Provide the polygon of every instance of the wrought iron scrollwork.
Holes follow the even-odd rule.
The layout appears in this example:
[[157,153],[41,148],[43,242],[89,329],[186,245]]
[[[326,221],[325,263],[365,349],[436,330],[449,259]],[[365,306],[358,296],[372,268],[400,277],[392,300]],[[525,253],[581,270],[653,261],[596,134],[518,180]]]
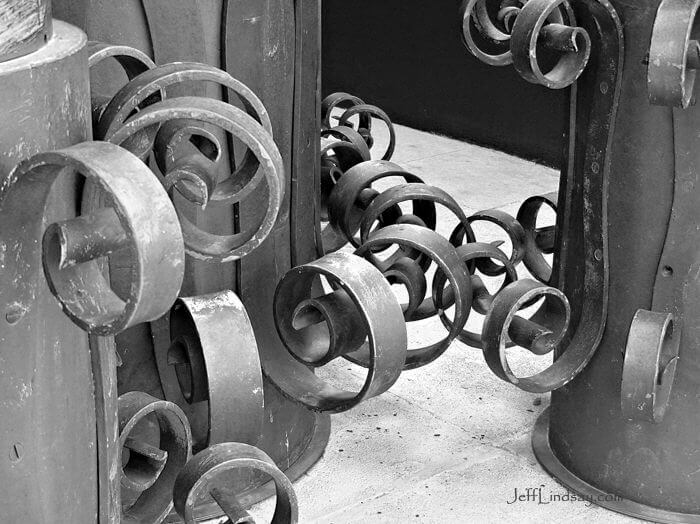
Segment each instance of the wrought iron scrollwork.
[[[258,247],[272,231],[280,210],[284,193],[284,169],[281,156],[272,136],[272,126],[264,105],[249,88],[223,71],[205,64],[179,62],[150,69],[135,77],[113,96],[101,112],[95,128],[95,138],[120,145],[146,161],[152,152],[155,163],[152,167],[173,199],[182,228],[187,253],[195,258],[223,262],[240,259]],[[223,235],[205,230],[190,219],[185,209],[187,201],[204,209],[209,205],[233,205],[247,198],[262,181],[267,185],[268,202],[265,212],[257,224],[251,224],[235,234]],[[184,82],[215,82],[240,99],[243,109],[215,99],[189,96],[165,98],[165,91]],[[219,176],[222,154],[222,137],[239,141],[245,146],[246,151],[234,171],[224,177]],[[87,201],[99,200],[99,194],[87,195]]]
[[174,486],[172,494],[176,511],[186,524],[194,524],[197,520],[195,516],[195,503],[206,495],[210,495],[228,518],[228,523],[255,523],[254,519],[243,507],[235,494],[231,492],[222,480],[227,472],[242,470],[252,470],[260,472],[271,478],[275,486],[276,502],[274,512],[271,520],[271,524],[296,524],[298,520],[298,507],[297,498],[291,482],[268,455],[258,448],[242,443],[224,443],[214,445],[195,455],[181,471]]
[[[173,207],[163,189],[146,166],[128,151],[112,144],[97,142],[86,142],[62,150],[37,155],[18,165],[6,184],[1,209],[6,224],[18,223],[23,227],[7,228],[19,235],[25,234],[35,227],[43,227],[44,212],[36,213],[36,207],[26,204],[38,200],[43,207],[50,195],[52,184],[59,175],[81,176],[109,197],[109,203],[84,214],[52,223],[42,233],[42,262],[48,285],[66,314],[80,327],[91,334],[105,336],[114,335],[136,324],[156,319],[165,312],[176,298],[184,277],[184,253],[181,233]],[[117,294],[103,275],[100,258],[121,252],[130,271],[124,294]],[[20,236],[17,246],[25,241]]]
[[[554,89],[566,88],[578,79],[589,61],[591,50],[591,37],[587,29],[578,25],[575,11],[567,0],[466,0],[461,7],[463,39],[470,52],[477,58],[487,64],[497,66],[512,65],[526,81]],[[555,57],[545,70],[539,55],[548,52]]]

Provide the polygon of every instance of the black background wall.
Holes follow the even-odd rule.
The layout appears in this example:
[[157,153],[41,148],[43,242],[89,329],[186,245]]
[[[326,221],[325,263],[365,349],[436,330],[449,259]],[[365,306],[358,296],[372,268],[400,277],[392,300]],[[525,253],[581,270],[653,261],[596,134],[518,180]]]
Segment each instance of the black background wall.
[[497,148],[524,157],[558,166],[561,160],[566,110],[565,93],[529,84],[519,77],[512,66],[498,68],[485,65],[470,55],[461,40],[461,23],[458,0],[323,0],[323,90],[325,94],[337,91],[347,91],[383,108],[395,122]]

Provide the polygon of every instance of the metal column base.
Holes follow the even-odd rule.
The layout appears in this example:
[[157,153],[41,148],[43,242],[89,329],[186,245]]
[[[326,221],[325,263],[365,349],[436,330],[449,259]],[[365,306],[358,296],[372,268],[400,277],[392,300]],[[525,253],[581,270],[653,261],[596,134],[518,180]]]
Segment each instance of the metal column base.
[[615,494],[603,491],[581,479],[565,467],[556,456],[550,445],[549,438],[549,407],[539,417],[534,428],[532,439],[532,447],[537,460],[545,470],[567,488],[595,504],[613,511],[641,519],[662,523],[700,524],[700,514],[681,513],[660,509],[627,499],[621,499],[615,495],[615,500],[611,500]]

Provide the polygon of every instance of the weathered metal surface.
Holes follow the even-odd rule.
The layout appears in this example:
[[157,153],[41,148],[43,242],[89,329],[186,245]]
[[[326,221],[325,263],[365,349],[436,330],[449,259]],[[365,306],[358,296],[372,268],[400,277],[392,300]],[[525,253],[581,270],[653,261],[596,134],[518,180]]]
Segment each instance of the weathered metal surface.
[[[236,172],[222,183],[217,184],[211,194],[211,200],[221,200],[224,204],[243,199],[257,186],[256,173],[261,173],[267,189],[267,200],[263,217],[259,220],[245,225],[240,232],[229,235],[219,235],[204,230],[189,220],[183,212],[178,212],[187,254],[197,259],[222,262],[238,260],[254,251],[267,237],[274,227],[284,195],[284,173],[281,156],[271,136],[254,119],[238,108],[221,101],[202,97],[178,97],[151,104],[128,119],[119,127],[107,131],[104,135],[105,140],[130,148],[134,140],[139,143],[133,148],[134,154],[148,154],[150,141],[142,142],[140,137],[150,134],[149,130],[171,121],[184,120],[213,125],[227,132],[247,146],[254,160],[249,167],[244,164],[240,180]],[[111,114],[109,105],[103,113],[103,118]],[[176,185],[172,178],[171,196]],[[159,145],[158,136],[154,144]],[[176,211],[180,207],[176,201]],[[170,150],[170,145],[163,145]]]
[[91,73],[91,93],[93,130],[95,130],[103,111],[111,99],[112,93],[100,91],[100,81],[101,75],[96,73],[98,69],[101,74],[100,65],[111,58],[118,63],[126,75],[128,80],[131,80],[140,74],[155,67],[154,62],[142,52],[129,46],[113,45],[91,41],[88,45],[88,62]]
[[[179,293],[184,273],[184,252],[181,233],[175,212],[163,188],[140,160],[120,147],[101,142],[88,142],[66,149],[33,157],[29,163],[22,164],[15,176],[22,174],[22,180],[42,176],[46,183],[31,188],[33,192],[43,191],[42,198],[47,198],[52,180],[67,170],[82,175],[108,196],[113,206],[95,210],[90,214],[51,224],[43,236],[43,267],[50,288],[65,312],[77,325],[89,333],[100,336],[114,335],[134,325],[156,319],[167,311]],[[128,289],[128,296],[118,296],[104,277],[97,259],[123,249],[129,250],[131,280],[124,286]]]
[[133,391],[120,395],[118,403],[118,412],[120,427],[121,463],[122,508],[121,523],[160,523],[166,517],[173,507],[172,491],[179,473],[191,457],[192,439],[189,424],[185,415],[176,405],[153,397],[145,393]]
[[[350,409],[365,400],[381,394],[394,384],[400,375],[406,358],[407,336],[401,308],[389,285],[381,273],[373,265],[354,255],[335,253],[291,270],[279,282],[275,296],[274,311],[277,330],[288,351],[266,352],[261,354],[264,373],[286,396],[314,410],[337,413]],[[354,351],[367,359],[368,375],[360,391],[346,391],[333,386],[315,375],[309,364],[321,365],[341,355],[348,357]],[[317,297],[314,292],[322,275],[334,290],[323,296]]]
[[257,345],[248,314],[240,300],[231,290],[213,294],[179,299],[170,313],[170,333],[171,345],[167,352],[156,352],[156,360],[166,400],[176,403],[187,415],[192,427],[195,451],[223,442],[238,442],[255,444],[260,440],[264,410],[263,381]]
[[[519,13],[514,14],[515,19],[512,27],[511,46],[514,67],[527,82],[543,85],[551,89],[559,89],[567,87],[579,77],[587,65],[591,50],[591,38],[587,30],[578,26],[574,10],[567,0],[530,0],[523,5]],[[540,46],[553,50],[556,54],[556,62],[547,72],[541,69],[538,53]],[[562,23],[554,22],[550,19],[556,11],[562,19]]]
[[680,334],[675,332],[673,318],[670,313],[661,313],[639,310],[632,320],[626,346],[621,388],[621,413],[630,420],[634,420],[658,423],[662,421],[668,406],[677,367],[680,341]]
[[[467,46],[477,58],[494,65],[506,65],[512,62],[525,80],[555,89],[571,86],[586,70],[585,89],[572,88],[570,148],[559,192],[560,203],[557,224],[555,271],[548,279],[564,292],[572,306],[571,329],[556,352],[556,358],[563,360],[560,366],[551,367],[565,374],[544,381],[550,389],[557,389],[574,379],[586,366],[595,353],[603,335],[607,317],[609,281],[608,244],[608,197],[611,169],[611,147],[622,79],[623,45],[622,26],[616,12],[607,0],[579,2],[575,5],[557,0],[540,0],[516,3],[513,9],[500,10],[494,22],[484,0],[469,0],[463,7],[463,32]],[[536,51],[540,39],[555,53],[554,62],[548,72],[541,71]],[[500,46],[500,55],[489,54],[474,38],[474,27],[486,39],[495,40]],[[589,62],[591,45],[596,48],[597,56]],[[544,308],[541,315],[550,316],[556,313]]]
[[290,182],[289,192],[292,211],[290,217],[291,241],[291,267],[307,262],[316,258],[318,252],[316,235],[312,237],[308,232],[315,230],[317,221],[317,206],[308,206],[309,194],[315,194],[320,184],[320,168],[318,161],[320,148],[317,131],[321,115],[320,95],[321,91],[321,0],[295,1],[295,21],[296,25],[295,46],[294,114],[292,132],[293,143],[292,147],[293,155],[291,168],[289,172]]
[[231,523],[250,523],[255,522],[235,495],[227,493],[221,489],[221,473],[243,469],[253,469],[263,473],[272,480],[275,486],[276,498],[275,509],[271,520],[271,524],[296,524],[298,520],[298,507],[296,495],[290,481],[267,454],[255,447],[241,443],[222,443],[210,447],[194,456],[187,464],[178,477],[173,490],[176,511],[184,520],[185,524],[194,524],[196,521],[194,508],[197,501],[206,494],[213,498]]
[[[171,62],[205,62],[214,67],[224,67],[258,94],[267,109],[284,163],[284,194],[277,221],[270,238],[241,264],[237,262],[216,263],[187,257],[183,296],[193,296],[240,288],[261,348],[283,349],[274,331],[271,309],[275,283],[292,264],[306,262],[315,255],[316,247],[312,232],[315,222],[315,206],[309,205],[318,185],[318,142],[320,51],[320,1],[312,0],[301,2],[238,2],[215,0],[175,1],[125,0],[117,3],[104,0],[54,0],[56,16],[78,24],[94,40],[137,48],[160,64]],[[299,476],[318,459],[328,437],[329,419],[288,400],[266,382],[264,423],[260,445],[292,479]],[[168,318],[137,326],[117,336],[119,393],[140,389],[160,398],[164,396],[153,353],[167,352],[171,342]],[[182,183],[173,191],[179,210],[196,227],[221,235],[233,235],[258,223],[268,208],[264,182],[250,193],[254,196],[242,206],[208,201],[205,208],[183,196],[188,188]],[[201,179],[206,183],[225,180],[241,165],[245,150],[219,130],[198,124],[198,132],[215,143],[218,157],[214,178],[209,169]],[[272,487],[263,485],[264,477],[251,471],[234,474],[227,483],[244,505],[273,494]],[[167,86],[166,97],[194,95],[228,99],[239,106],[238,97],[212,82],[186,82]],[[119,69],[114,77],[100,65],[95,75],[99,92],[111,96],[124,84],[125,76]],[[222,510],[210,500],[203,500],[197,510],[197,518],[214,516]],[[182,142],[190,124],[164,130],[161,138],[169,136]],[[109,267],[115,288],[125,278],[117,260]],[[173,167],[182,157],[162,155],[159,164]],[[167,521],[179,521],[174,512]]]
[[[536,455],[543,465],[567,486],[616,511],[659,522],[698,522],[700,510],[697,449],[697,325],[690,312],[698,308],[698,242],[697,219],[697,113],[694,107],[685,111],[653,106],[649,101],[681,106],[690,93],[683,90],[685,61],[677,59],[688,45],[688,12],[693,2],[663,3],[660,33],[652,35],[659,2],[630,3],[613,0],[625,25],[625,56],[618,116],[609,150],[611,165],[608,230],[610,250],[610,290],[607,329],[595,356],[578,378],[552,395],[552,406],[539,422],[532,440]],[[590,67],[597,61],[602,64],[610,56],[597,49],[578,84],[579,114],[591,112],[588,100],[601,96],[601,84]],[[570,264],[560,263],[560,276],[565,282],[572,280]],[[664,397],[669,394],[673,364],[678,363],[668,404],[663,418]],[[680,336],[679,360],[672,358]],[[591,148],[585,140],[579,140],[577,148]],[[675,8],[683,10],[683,16],[671,16]],[[670,31],[666,23],[676,23],[676,31]],[[669,320],[673,320],[673,334],[668,334]],[[640,322],[640,317],[654,317],[652,321]],[[569,296],[574,309],[578,298]],[[664,328],[671,339],[664,343]],[[580,128],[572,127],[580,137]],[[653,48],[648,58],[649,42]]]
[[690,105],[693,98],[697,68],[700,68],[700,46],[696,24],[696,18],[700,2],[691,0],[665,0],[660,3],[654,23],[649,51],[648,72],[649,101],[653,104],[686,108]]
[[52,31],[51,0],[0,0],[0,62],[17,58],[35,52],[52,37]]
[[55,183],[50,194],[20,190],[10,173],[17,163],[43,151],[67,147],[90,138],[90,102],[85,35],[62,22],[54,22],[52,38],[35,52],[0,64],[0,112],[5,120],[0,132],[0,300],[3,308],[0,336],[4,374],[0,382],[2,409],[0,476],[5,480],[0,512],[6,522],[96,522],[98,513],[98,474],[96,420],[96,405],[88,337],[64,315],[46,285],[41,264],[41,237],[46,224],[74,216],[77,198],[73,178],[63,177]]

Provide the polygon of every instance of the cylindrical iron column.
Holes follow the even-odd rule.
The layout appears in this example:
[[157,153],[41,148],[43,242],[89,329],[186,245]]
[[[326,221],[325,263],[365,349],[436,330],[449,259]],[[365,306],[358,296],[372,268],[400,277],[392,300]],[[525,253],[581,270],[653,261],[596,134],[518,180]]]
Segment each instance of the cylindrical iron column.
[[[686,110],[651,105],[647,76],[660,58],[649,54],[659,1],[631,2],[613,1],[624,27],[625,53],[621,95],[612,145],[607,229],[609,237],[609,296],[607,322],[603,339],[587,368],[573,381],[553,393],[551,406],[538,422],[533,438],[534,453],[546,469],[566,485],[598,504],[626,514],[662,522],[700,522],[700,412],[698,408],[700,321],[696,313],[700,307],[700,263],[697,204],[700,194],[698,177],[700,110],[696,106]],[[664,44],[665,49],[681,46],[687,28],[681,27]]]
[[[97,522],[97,454],[95,405],[88,336],[64,315],[47,286],[41,265],[41,233],[19,217],[7,213],[7,209],[17,205],[51,221],[59,220],[75,209],[77,202],[75,178],[64,176],[57,180],[47,203],[37,196],[24,202],[6,202],[1,197],[10,185],[11,173],[16,164],[35,154],[72,145],[90,139],[90,106],[86,38],[83,32],[63,22],[54,21],[52,33],[47,2],[0,1],[0,111],[4,117],[0,132],[0,302],[2,309],[0,323],[1,369],[0,477],[3,481],[3,496],[0,502],[0,514],[3,522]],[[17,232],[21,232],[21,242],[7,241]]]

